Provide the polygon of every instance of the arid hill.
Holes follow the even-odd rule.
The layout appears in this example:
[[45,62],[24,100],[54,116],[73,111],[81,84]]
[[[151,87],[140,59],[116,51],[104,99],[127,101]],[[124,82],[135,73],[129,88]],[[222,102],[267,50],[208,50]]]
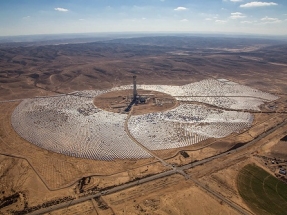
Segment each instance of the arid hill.
[[[18,46],[5,47],[0,49],[0,98],[7,99],[20,98],[51,93],[64,93],[77,90],[92,89],[103,89],[130,83],[132,75],[137,74],[139,83],[160,84],[174,84],[179,85],[196,81],[207,77],[216,78],[223,77],[240,81],[252,87],[257,87],[263,90],[281,93],[286,90],[284,69],[286,68],[287,61],[285,57],[287,52],[287,45],[277,45],[284,42],[261,39],[247,39],[200,37],[149,37],[145,38],[118,39],[91,43],[57,45],[31,46],[25,47],[22,43]],[[272,87],[274,73],[277,79],[276,88]]]

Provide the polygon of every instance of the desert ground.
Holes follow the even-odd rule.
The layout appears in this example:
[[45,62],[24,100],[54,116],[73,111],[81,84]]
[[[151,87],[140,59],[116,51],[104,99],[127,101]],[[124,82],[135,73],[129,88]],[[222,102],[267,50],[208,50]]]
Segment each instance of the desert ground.
[[[249,203],[241,192],[240,178],[243,174],[244,168],[250,164],[262,169],[268,174],[285,183],[282,189],[286,189],[287,176],[279,172],[287,167],[286,137],[287,133],[287,58],[287,44],[281,41],[266,39],[179,37],[145,37],[143,38],[115,39],[90,43],[55,45],[15,43],[0,46],[0,214],[229,214],[261,214],[260,206]],[[156,150],[148,144],[143,147],[151,156],[140,159],[119,159],[105,160],[71,156],[42,148],[28,141],[15,131],[12,120],[13,112],[27,99],[35,100],[93,90],[103,91],[111,89],[118,89],[91,98],[92,103],[97,107],[118,115],[118,109],[131,94],[131,90],[120,88],[132,84],[133,75],[136,75],[138,84],[143,86],[156,85],[181,86],[206,80],[226,80],[274,95],[277,99],[263,102],[257,109],[250,110],[216,106],[203,100],[182,101],[180,96],[172,96],[163,92],[150,90],[138,90],[142,94],[152,94],[166,103],[160,106],[154,106],[152,102],[136,107],[126,118],[133,120],[145,114],[156,113],[160,114],[177,108],[201,105],[200,108],[219,109],[223,111],[237,111],[243,114],[252,114],[253,120],[250,126],[223,137],[206,138],[192,145]],[[138,138],[138,134],[131,129],[134,124],[126,123],[124,128],[131,131],[130,136]],[[266,214],[276,214],[276,211],[265,211]],[[287,205],[287,198],[283,197],[283,204]],[[271,201],[276,202],[277,197],[272,196]]]

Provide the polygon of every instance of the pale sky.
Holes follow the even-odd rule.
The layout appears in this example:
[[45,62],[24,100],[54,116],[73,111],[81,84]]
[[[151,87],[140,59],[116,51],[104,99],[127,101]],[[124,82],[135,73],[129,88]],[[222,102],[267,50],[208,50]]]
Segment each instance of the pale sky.
[[223,33],[256,34],[287,35],[287,0],[263,1],[237,0],[0,0],[0,36],[40,34],[110,32],[160,32]]

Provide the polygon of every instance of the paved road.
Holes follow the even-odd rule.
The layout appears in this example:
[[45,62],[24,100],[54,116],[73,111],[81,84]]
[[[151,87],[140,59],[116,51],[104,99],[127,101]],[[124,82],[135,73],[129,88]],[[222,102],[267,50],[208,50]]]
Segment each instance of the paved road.
[[285,121],[284,121],[273,128],[260,135],[253,140],[240,147],[236,149],[231,150],[217,155],[212,157],[201,160],[196,162],[179,167],[176,169],[183,170],[189,169],[191,168],[211,161],[215,159],[220,158],[227,155],[236,153],[242,151],[247,148],[264,138],[272,133],[281,127],[286,125],[287,123],[286,119]]
[[[249,147],[256,143],[267,136],[275,131],[279,128],[286,125],[287,121],[285,121],[266,132],[258,136],[258,137],[239,148],[208,158],[189,164],[179,167],[175,167],[172,169],[165,172],[160,173],[141,179],[122,185],[117,186],[92,195],[85,196],[74,200],[49,207],[38,210],[29,214],[32,215],[41,214],[50,212],[59,209],[63,208],[89,200],[93,198],[102,196],[121,191],[134,186],[148,182],[161,178],[172,175],[176,173],[187,175],[184,171],[185,170],[198,166],[219,158],[242,151],[248,147]],[[189,178],[199,186],[205,189],[212,194],[221,199],[226,203],[239,212],[243,214],[251,214],[248,211],[236,204],[228,200],[222,196],[215,192],[207,188],[202,184],[195,179]]]
[[60,209],[89,200],[93,198],[103,196],[101,195],[106,195],[121,191],[131,187],[151,181],[164,177],[172,175],[176,173],[177,171],[173,169],[174,170],[169,170],[169,171],[158,174],[145,178],[138,180],[122,185],[116,186],[116,187],[105,190],[98,193],[79,198],[80,199],[75,199],[67,202],[61,203],[60,204],[45,208],[29,213],[29,215],[35,215],[47,213],[55,210]]

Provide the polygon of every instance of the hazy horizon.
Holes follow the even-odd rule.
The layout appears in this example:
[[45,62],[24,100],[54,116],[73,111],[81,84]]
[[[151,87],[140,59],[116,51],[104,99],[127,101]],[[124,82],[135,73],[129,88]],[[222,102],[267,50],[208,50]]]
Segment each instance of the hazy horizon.
[[273,35],[251,34],[244,34],[222,33],[193,32],[102,32],[94,33],[88,32],[90,33],[74,33],[52,34],[42,34],[26,35],[4,36],[0,36],[0,44],[11,43],[32,43],[45,42],[40,44],[51,45],[77,43],[85,43],[119,39],[137,38],[158,37],[188,37],[211,38],[234,38],[241,39],[239,38],[250,39],[265,39],[269,40],[287,42],[287,35]]
[[287,35],[287,2],[283,0],[269,1],[233,0],[207,0],[203,2],[182,0],[177,1],[167,0],[139,0],[120,2],[113,0],[102,1],[98,0],[62,0],[64,1],[50,0],[35,1],[27,0],[0,1],[0,36],[36,35],[57,34],[64,34],[101,33],[112,33],[116,32],[129,33],[140,33],[144,32],[153,33],[167,32],[176,33],[198,33],[219,34],[278,35],[280,36]]

